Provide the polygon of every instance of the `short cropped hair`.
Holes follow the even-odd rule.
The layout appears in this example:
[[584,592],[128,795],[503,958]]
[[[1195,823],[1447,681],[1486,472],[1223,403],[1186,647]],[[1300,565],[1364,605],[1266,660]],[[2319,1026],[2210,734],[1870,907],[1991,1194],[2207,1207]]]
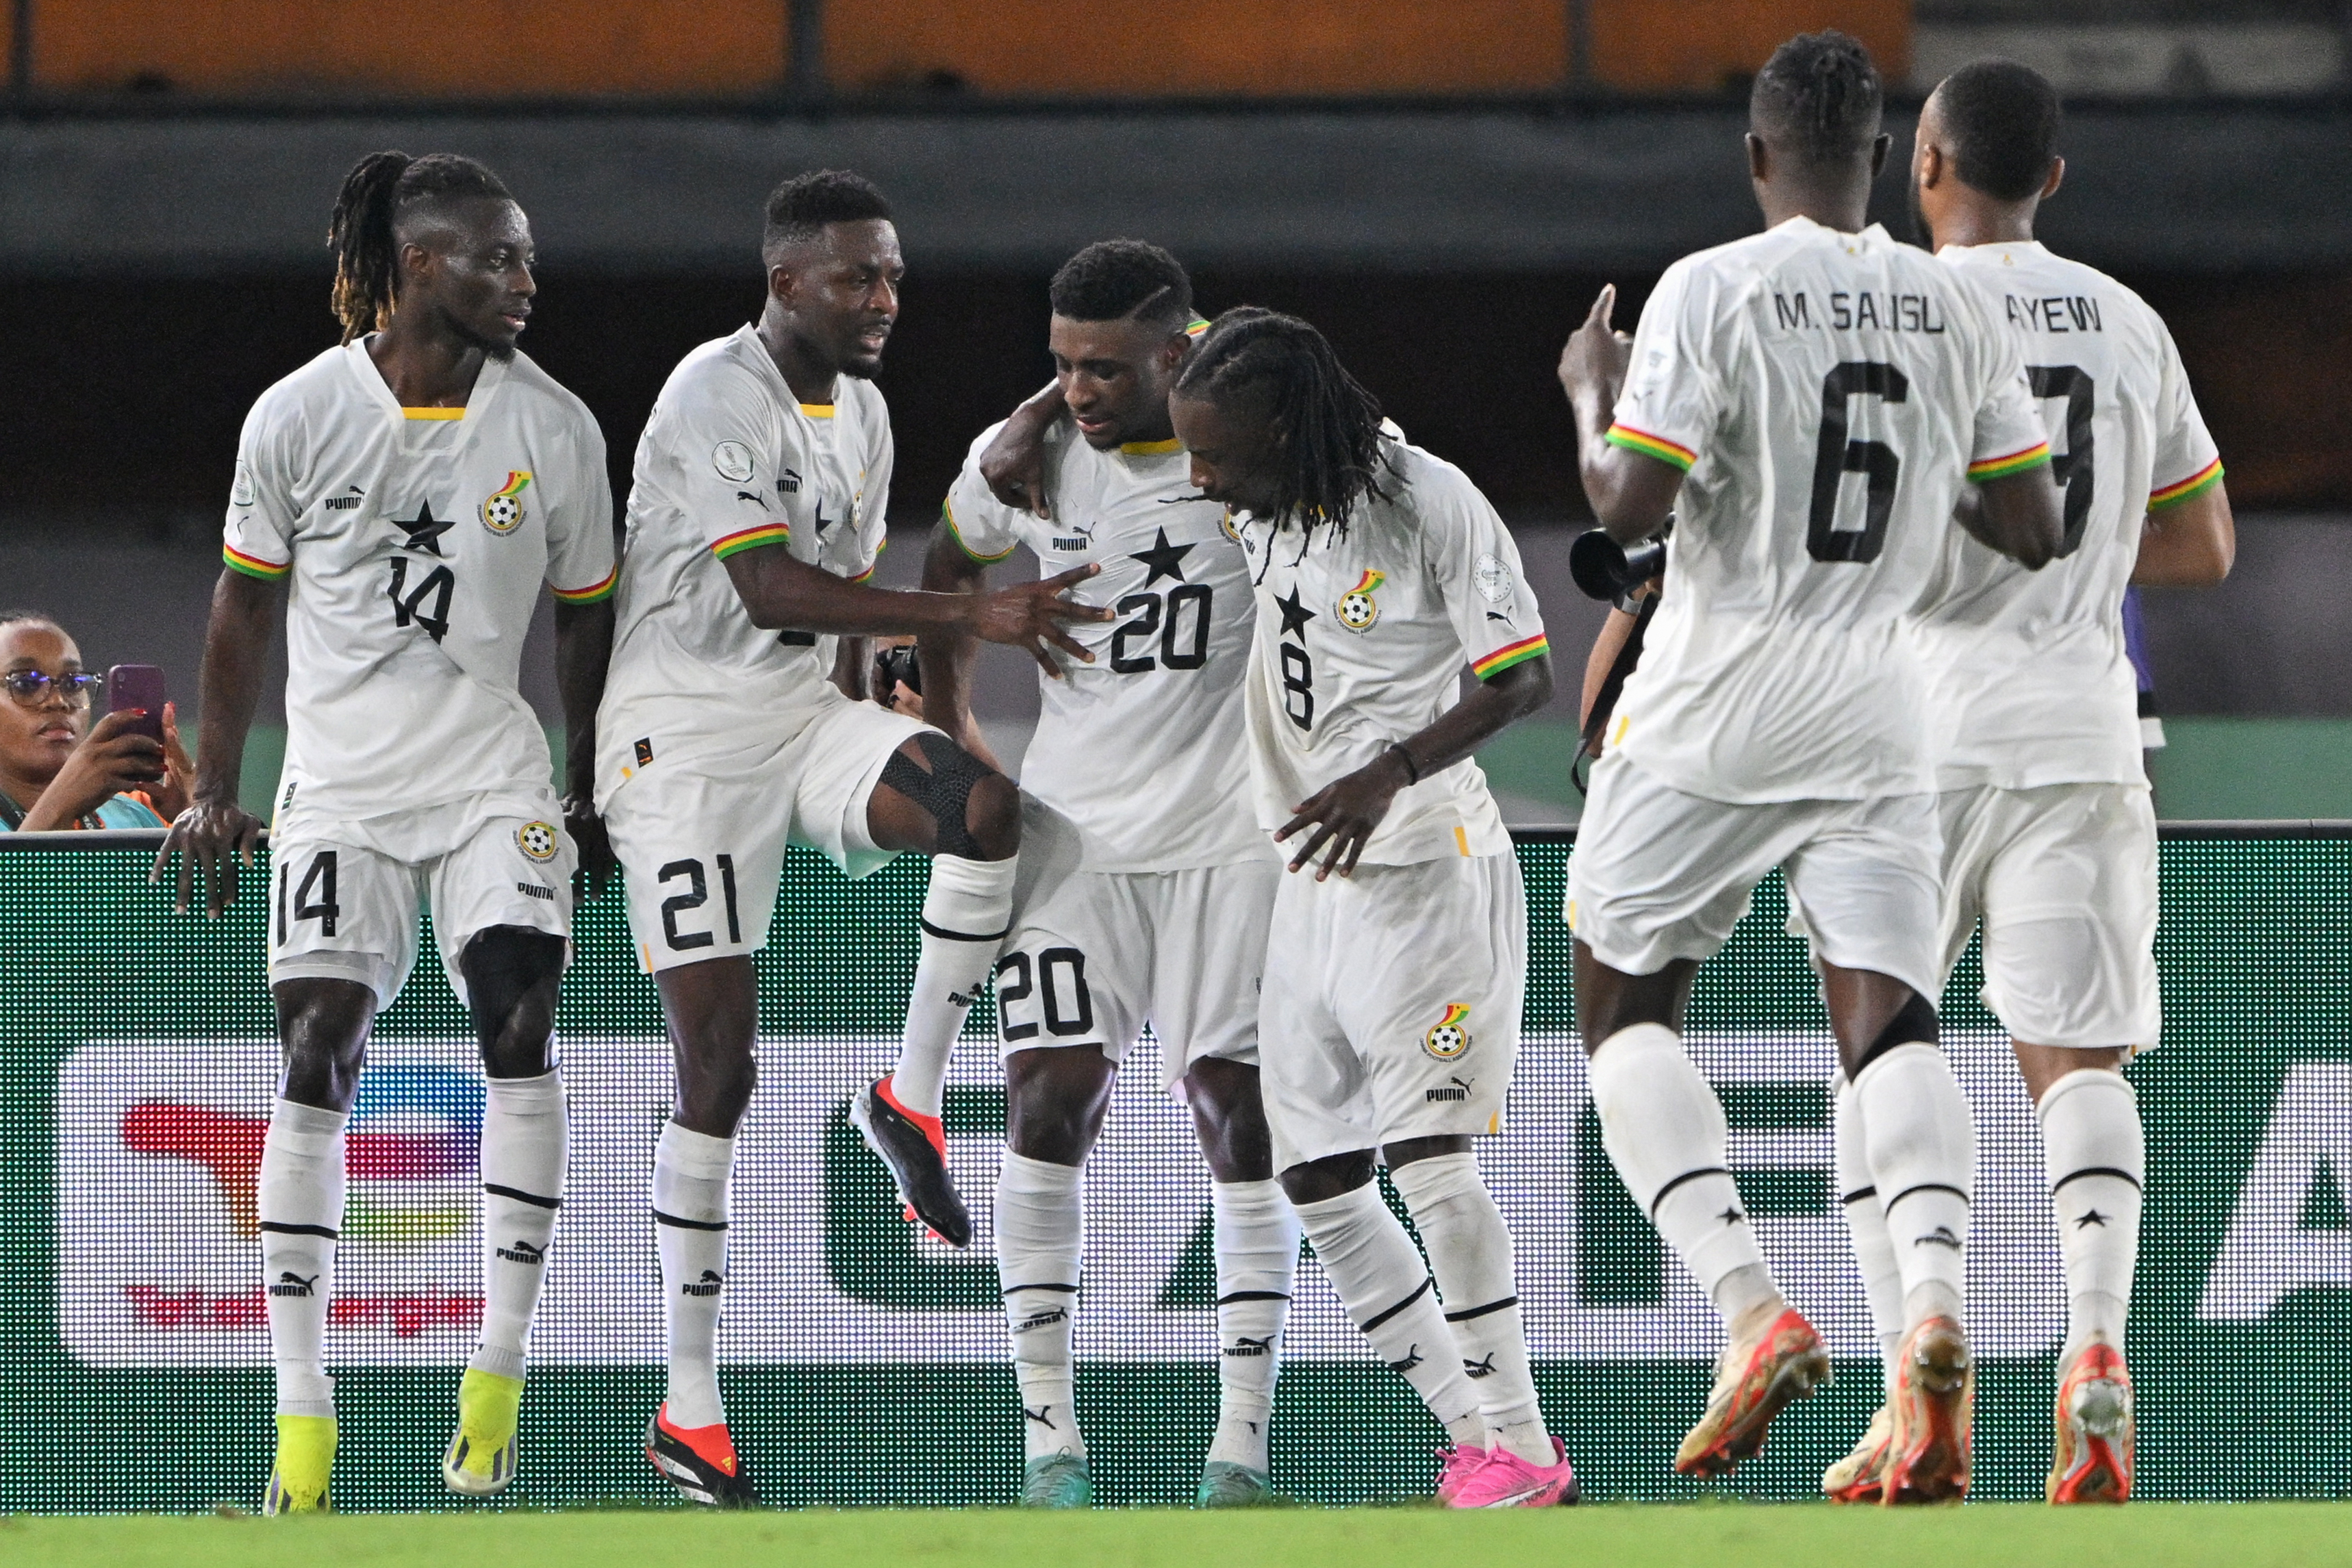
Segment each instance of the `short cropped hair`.
[[1101,321],[1135,318],[1179,331],[1192,321],[1194,307],[1191,281],[1183,267],[1167,250],[1146,242],[1125,238],[1102,241],[1086,247],[1065,262],[1053,278],[1049,291],[1052,312],[1071,321]]
[[761,252],[771,256],[778,247],[814,239],[827,224],[892,218],[890,204],[872,183],[854,171],[821,170],[801,174],[780,184],[767,199]]
[[1751,123],[1758,132],[1794,149],[1807,163],[1824,163],[1867,153],[1880,130],[1884,93],[1879,75],[1861,43],[1840,31],[1827,30],[1796,37],[1780,46],[1753,81],[1750,105]]
[[2062,113],[2059,93],[2049,80],[2024,65],[2006,59],[1990,59],[1967,65],[1946,79],[1935,91],[1941,124],[1950,139],[1956,174],[1964,184],[1999,200],[2021,201],[2041,189],[2055,156]]

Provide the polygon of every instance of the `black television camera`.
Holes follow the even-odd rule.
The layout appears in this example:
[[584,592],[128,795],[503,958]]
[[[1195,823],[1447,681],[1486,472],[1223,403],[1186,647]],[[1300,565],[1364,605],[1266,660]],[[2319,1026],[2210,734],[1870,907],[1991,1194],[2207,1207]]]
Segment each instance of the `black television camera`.
[[1656,534],[1628,548],[1621,546],[1603,530],[1597,528],[1585,531],[1573,542],[1570,557],[1570,574],[1577,586],[1590,598],[1614,602],[1620,609],[1633,610],[1633,592],[1664,571],[1667,542],[1675,521],[1670,514]]

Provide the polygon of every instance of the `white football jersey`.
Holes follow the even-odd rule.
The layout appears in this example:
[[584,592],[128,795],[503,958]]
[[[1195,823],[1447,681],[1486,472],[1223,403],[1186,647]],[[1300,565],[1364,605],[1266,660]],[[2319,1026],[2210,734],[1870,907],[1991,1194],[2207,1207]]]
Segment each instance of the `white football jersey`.
[[2134,292],[2099,272],[2028,242],[1943,248],[1937,258],[1982,287],[2020,345],[2053,451],[2053,477],[2063,491],[2065,533],[2060,559],[2032,574],[1957,530],[1948,536],[1940,591],[1918,630],[1934,690],[1938,788],[2029,788],[2065,783],[2145,783],[2135,675],[2126,652],[2120,611],[2147,512],[2218,483],[2222,468],[2165,324]]
[[[1291,821],[1297,805],[1424,728],[1456,704],[1465,667],[1482,679],[1549,651],[1540,615],[1513,540],[1492,506],[1458,468],[1408,443],[1384,440],[1381,448],[1394,468],[1377,481],[1387,493],[1360,501],[1343,540],[1329,527],[1275,529],[1244,512],[1234,520],[1257,593],[1257,632],[1246,690],[1259,826],[1269,832]],[[1466,758],[1399,792],[1360,858],[1373,864],[1411,864],[1447,856],[1484,856],[1509,852],[1509,837],[1480,768]]]
[[1657,779],[1685,793],[1733,804],[1866,797],[1931,790],[1924,674],[1905,625],[1933,588],[1963,485],[2046,464],[2049,452],[2015,340],[1952,270],[1874,226],[1848,235],[1796,216],[1759,235],[1683,258],[1667,269],[1642,313],[1609,440],[1684,469],[1663,599],[1612,722],[1608,743]]
[[980,437],[950,493],[945,518],[965,552],[982,563],[1002,560],[1023,543],[1039,557],[1043,576],[1097,563],[1103,570],[1070,594],[1080,604],[1113,608],[1117,622],[1070,626],[1071,636],[1096,656],[1094,663],[1056,656],[1066,679],[1039,678],[1043,712],[1023,764],[1023,788],[1075,822],[1088,871],[1166,873],[1268,857],[1250,801],[1248,752],[1241,696],[1255,614],[1243,554],[1223,526],[1223,510],[1191,486],[1189,457],[1175,440],[1097,451],[1064,419],[1048,432],[1045,461],[1051,520],[997,502],[979,473],[979,458],[1001,425]]
[[523,816],[542,811],[553,771],[543,729],[517,688],[520,655],[542,581],[564,602],[593,603],[614,591],[612,510],[603,437],[588,408],[523,355],[485,361],[465,408],[404,409],[372,360],[364,339],[324,353],[262,395],[245,422],[225,532],[226,564],[263,580],[288,580],[287,753],[276,823],[353,821],[476,795],[508,798]]
[[722,562],[740,550],[773,546],[853,582],[870,578],[885,543],[887,493],[894,452],[886,404],[871,382],[842,375],[832,405],[801,404],[751,325],[698,347],[676,368],[663,387],[635,451],[620,572],[614,652],[599,720],[599,805],[633,774],[642,756],[741,746],[761,720],[804,714],[831,674],[835,638],[755,626]]

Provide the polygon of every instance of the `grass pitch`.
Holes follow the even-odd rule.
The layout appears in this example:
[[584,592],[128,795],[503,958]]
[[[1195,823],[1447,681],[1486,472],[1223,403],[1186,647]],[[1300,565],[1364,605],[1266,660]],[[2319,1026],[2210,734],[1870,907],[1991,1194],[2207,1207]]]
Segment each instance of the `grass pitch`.
[[2352,1504],[2136,1505],[2117,1511],[1998,1505],[1895,1513],[1811,1505],[1612,1505],[1572,1510],[1459,1516],[1431,1509],[1276,1510],[1217,1515],[1145,1510],[1047,1515],[1005,1510],[805,1511],[713,1515],[669,1510],[341,1517],[282,1521],[219,1517],[0,1518],[0,1560],[14,1568],[388,1568],[413,1563],[424,1568],[655,1568],[681,1563],[747,1563],[839,1568],[954,1568],[978,1563],[1037,1568],[1073,1563],[1127,1568],[1433,1568],[1442,1564],[1591,1563],[1608,1568],[1948,1568],[2047,1564],[2053,1568],[2352,1568]]

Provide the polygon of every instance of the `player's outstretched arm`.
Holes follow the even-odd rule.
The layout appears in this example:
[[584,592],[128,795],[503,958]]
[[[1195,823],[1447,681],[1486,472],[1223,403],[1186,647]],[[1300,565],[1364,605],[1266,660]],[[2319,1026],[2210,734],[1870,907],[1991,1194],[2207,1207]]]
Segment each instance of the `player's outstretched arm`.
[[1584,322],[1568,339],[1557,372],[1570,404],[1576,430],[1580,478],[1597,522],[1619,543],[1633,544],[1654,534],[1671,513],[1685,471],[1660,459],[1610,444],[1606,438],[1628,366],[1633,338],[1611,326],[1615,289],[1605,285]]
[[1116,618],[1112,609],[1085,605],[1064,596],[1070,588],[1100,570],[1092,563],[1045,579],[972,595],[879,589],[845,580],[772,546],[739,551],[723,562],[755,626],[837,635],[931,635],[952,632],[1026,648],[1056,679],[1061,675],[1051,652],[1055,647],[1088,663],[1094,656],[1071,637],[1066,628],[1073,622],[1104,622]]
[[281,585],[225,568],[215,589],[200,675],[201,732],[196,780],[192,802],[174,823],[151,870],[151,881],[158,879],[173,854],[179,854],[174,906],[183,912],[189,909],[192,879],[200,882],[206,913],[219,918],[236,896],[237,864],[250,865],[252,849],[263,824],[237,804],[243,753],[256,708],[267,655],[284,595]]
[[2178,502],[2151,508],[2145,520],[2139,551],[2130,581],[2137,586],[2209,586],[2223,581],[2233,567],[2235,550],[2234,520],[2224,485],[2218,478],[2210,487]]
[[[992,766],[996,765],[974,721],[970,704],[971,673],[977,643],[972,636],[953,630],[919,636],[916,647],[921,673],[924,719]],[[966,553],[944,517],[934,527],[923,566],[922,587],[927,593],[973,595],[984,591],[987,568]]]
[[1050,516],[1044,475],[1045,435],[1066,410],[1058,378],[1016,408],[982,452],[979,466],[980,476],[997,500],[1004,505],[1032,512],[1043,521]]
[[1486,740],[1551,700],[1553,686],[1549,657],[1538,657],[1510,667],[1480,682],[1465,699],[1419,732],[1394,745],[1364,767],[1334,782],[1296,808],[1295,816],[1273,836],[1282,843],[1303,832],[1308,835],[1293,854],[1288,869],[1298,871],[1320,850],[1327,850],[1315,876],[1319,882],[1334,872],[1350,876],[1364,846],[1402,789],[1472,755]]
[[566,794],[562,805],[565,825],[578,850],[581,889],[592,898],[600,892],[617,865],[602,823],[594,810],[595,721],[606,681],[615,624],[614,605],[610,597],[591,604],[569,605],[559,600],[555,605],[556,673],[566,731]]
[[2014,559],[2031,570],[2039,570],[2057,555],[2064,535],[2060,500],[2063,493],[2052,483],[2047,467],[2038,467],[1973,486],[1978,502],[1970,531],[1990,547]]

